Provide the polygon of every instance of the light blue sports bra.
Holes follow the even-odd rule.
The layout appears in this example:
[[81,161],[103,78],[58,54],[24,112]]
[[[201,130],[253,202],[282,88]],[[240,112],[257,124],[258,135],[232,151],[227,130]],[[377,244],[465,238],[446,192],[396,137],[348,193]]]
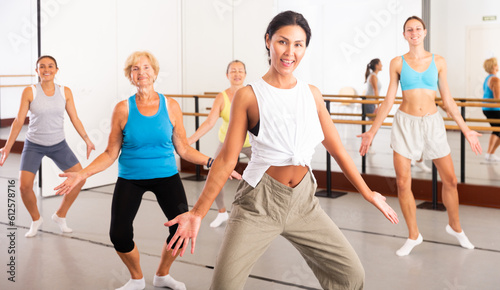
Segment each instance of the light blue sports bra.
[[438,86],[438,74],[437,67],[434,60],[434,55],[432,55],[432,60],[429,66],[425,71],[420,73],[411,68],[402,55],[403,63],[400,75],[400,79],[401,87],[402,91],[414,89],[424,89],[437,90]]

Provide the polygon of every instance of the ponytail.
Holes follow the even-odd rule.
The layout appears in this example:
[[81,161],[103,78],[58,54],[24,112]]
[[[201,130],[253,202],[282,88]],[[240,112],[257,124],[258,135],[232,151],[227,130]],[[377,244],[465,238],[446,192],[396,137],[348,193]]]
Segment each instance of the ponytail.
[[370,64],[368,64],[366,68],[365,77],[365,84],[367,81],[367,79],[370,74]]
[[375,70],[375,66],[380,63],[380,59],[376,58],[374,59],[372,59],[367,65],[365,75],[365,82],[366,84],[369,74],[370,76],[370,71],[374,71]]

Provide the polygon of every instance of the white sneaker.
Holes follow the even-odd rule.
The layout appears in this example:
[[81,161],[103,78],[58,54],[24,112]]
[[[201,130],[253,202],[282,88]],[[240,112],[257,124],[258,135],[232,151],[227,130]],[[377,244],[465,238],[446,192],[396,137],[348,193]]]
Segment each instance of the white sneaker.
[[227,212],[228,211],[221,213],[219,212],[216,218],[210,223],[210,227],[214,228],[217,227],[218,227],[223,223],[228,220],[229,216]]
[[423,172],[429,173],[432,172],[432,169],[425,165],[424,161],[420,162],[415,162],[415,166],[417,167]]
[[488,162],[500,162],[500,157],[497,156],[493,154],[486,154],[485,156],[485,160]]

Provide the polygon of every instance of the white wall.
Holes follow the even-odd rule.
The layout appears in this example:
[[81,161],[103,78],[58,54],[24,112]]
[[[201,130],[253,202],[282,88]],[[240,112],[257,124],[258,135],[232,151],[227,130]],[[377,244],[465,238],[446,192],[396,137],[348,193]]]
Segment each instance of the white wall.
[[[14,1],[0,0],[0,75],[20,75],[35,74],[35,64],[37,57],[36,1],[32,0],[22,0]],[[18,112],[21,96],[24,87],[16,87],[14,88],[0,88],[0,118],[4,119],[9,118],[15,118]],[[0,85],[8,85],[29,84],[37,82],[37,77],[0,77]]]
[[[238,59],[246,63],[247,73],[246,83],[253,82],[264,74],[268,70],[267,57],[264,41],[264,35],[267,25],[275,14],[273,1],[265,0],[244,1],[240,0],[216,0],[212,1],[200,0],[183,1],[183,22],[182,26],[183,34],[183,94],[202,94],[206,92],[218,92],[228,88],[230,84],[225,75],[227,64],[234,59]],[[212,157],[218,145],[218,130],[221,121],[219,120],[215,127],[200,140],[200,151]],[[194,117],[185,117],[184,122],[188,137],[195,132]],[[212,106],[213,99],[200,99],[200,113],[206,113],[210,112],[206,108]],[[192,99],[182,99],[183,110],[187,112],[194,112],[194,104]],[[205,117],[200,117],[200,124],[204,121]]]
[[[245,62],[247,66],[247,83],[255,81],[268,70],[267,55],[264,44],[264,33],[269,22],[278,11],[292,9],[304,14],[312,27],[312,38],[307,54],[297,72],[297,76],[317,86],[326,94],[336,94],[341,87],[352,86],[361,93],[364,89],[363,76],[368,61],[378,56],[386,67],[380,76],[383,86],[381,94],[385,94],[389,80],[387,71],[390,59],[405,52],[407,47],[401,34],[403,21],[410,15],[421,15],[421,1],[381,1],[333,1],[263,0],[247,1],[239,0],[141,1],[122,0],[106,1],[46,0],[44,9],[46,16],[42,32],[42,53],[53,54],[58,60],[61,70],[57,78],[59,82],[70,87],[73,91],[80,117],[97,146],[97,152],[93,153],[91,160],[106,147],[112,108],[116,103],[133,93],[133,89],[123,75],[122,70],[126,56],[134,50],[148,49],[160,59],[161,71],[156,90],[166,93],[200,94],[206,91],[219,91],[228,87],[225,71],[227,63],[236,58]],[[66,132],[71,145],[84,166],[89,163],[84,159],[84,145],[68,120]],[[115,181],[117,167],[113,168],[88,180],[87,187]],[[201,152],[211,156],[217,145],[217,130],[212,130],[202,141]],[[195,111],[192,100],[179,99],[182,109],[187,112]],[[194,117],[184,117],[187,135],[194,133]],[[207,113],[206,107],[211,107],[213,100],[205,100],[200,103],[201,112]],[[324,154],[318,152],[322,161]]]
[[[385,68],[378,75],[382,84],[381,95],[386,95],[389,79],[389,64],[391,59],[408,51],[408,46],[402,35],[402,27],[405,20],[410,16],[414,15],[421,16],[421,1],[371,0],[362,0],[346,2],[338,0],[332,1],[325,0],[321,1],[277,0],[277,11],[292,10],[302,13],[308,21],[312,31],[311,41],[305,56],[294,75],[316,86],[325,94],[338,94],[342,87],[352,87],[361,95],[365,89],[364,78],[366,66],[372,58],[380,58]],[[313,169],[325,170],[325,151],[323,146],[319,145],[313,158],[312,165]],[[344,144],[347,149],[357,154],[358,148],[354,148],[357,144]],[[332,112],[337,112],[341,109],[332,104]],[[356,132],[360,132],[360,128],[356,127]],[[394,105],[393,112],[398,108]]]
[[325,0],[319,1],[281,0],[277,2],[279,11],[292,10],[302,13],[308,21],[312,31],[311,42],[305,57],[295,74],[315,85],[325,94],[337,94],[341,88],[347,86],[355,88],[359,95],[365,90],[364,77],[366,66],[372,58],[380,58],[384,66],[383,71],[379,73],[379,78],[382,83],[381,95],[385,95],[389,81],[389,63],[391,59],[406,52],[408,48],[407,44],[402,35],[402,26],[407,17],[414,15],[421,16],[421,1],[373,0],[360,0],[347,2],[338,0],[332,1]]
[[[67,117],[65,121],[65,129],[67,140],[84,167],[106,149],[112,111],[116,103],[133,94],[135,90],[123,74],[124,62],[130,53],[137,50],[149,50],[158,58],[160,65],[160,72],[156,87],[159,92],[181,93],[180,41],[180,0],[165,1],[157,0],[141,1],[139,6],[137,1],[127,0],[104,1],[94,0],[82,1],[68,0],[54,8],[54,12],[42,30],[42,54],[51,54],[57,59],[60,70],[57,77],[58,82],[72,89],[78,114],[96,148],[88,161],[85,157],[85,145]],[[43,195],[53,194],[52,188],[60,181],[56,176],[59,171],[51,161],[45,158],[43,162]],[[117,177],[117,162],[111,168],[88,179],[85,187],[92,187],[115,182]]]
[[[483,64],[484,59],[494,56],[499,57],[500,50],[499,47],[484,47],[485,51],[480,53],[481,61],[477,63],[471,63],[470,66],[474,66],[476,71],[481,72],[477,75],[471,76],[467,68],[467,61],[468,57],[466,52],[468,44],[467,33],[471,28],[488,28],[500,26],[500,2],[496,0],[479,0],[475,1],[459,0],[443,0],[439,1],[431,1],[431,51],[444,56],[447,61],[448,69],[448,82],[453,97],[474,97],[478,98],[482,97],[482,89],[477,90],[473,88],[482,87],[482,82],[487,74],[481,69]],[[471,117],[484,118],[480,108],[467,108],[467,117]],[[493,21],[483,21],[482,17],[491,15],[497,16],[497,20]],[[467,84],[470,80],[471,88],[467,90]],[[499,35],[493,36],[497,38]]]

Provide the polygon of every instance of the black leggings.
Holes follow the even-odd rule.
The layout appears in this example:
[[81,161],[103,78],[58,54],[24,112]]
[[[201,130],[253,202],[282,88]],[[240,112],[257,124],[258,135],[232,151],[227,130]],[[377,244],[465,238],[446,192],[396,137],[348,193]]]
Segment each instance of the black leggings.
[[[188,211],[188,205],[184,189],[179,174],[170,177],[142,180],[129,180],[118,177],[113,195],[111,215],[110,237],[116,251],[126,253],[132,251],[134,247],[133,234],[133,222],[137,213],[142,200],[142,196],[146,191],[150,191],[154,193],[161,208],[168,220],[175,218],[178,215]],[[177,229],[177,224],[169,228],[170,235],[167,239],[167,244],[175,233]]]
[[[483,111],[484,115],[488,118],[486,119],[500,119],[500,111],[484,110]],[[490,123],[491,127],[500,127],[500,123]],[[496,136],[500,137],[500,132],[492,132],[492,134],[496,135]]]

